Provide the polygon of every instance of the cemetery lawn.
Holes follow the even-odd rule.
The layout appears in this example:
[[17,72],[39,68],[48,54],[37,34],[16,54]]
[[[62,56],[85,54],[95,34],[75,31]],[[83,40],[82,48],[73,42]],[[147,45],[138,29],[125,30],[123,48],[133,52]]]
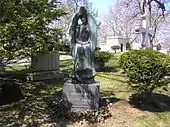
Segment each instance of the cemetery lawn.
[[[65,126],[74,127],[130,127],[170,127],[170,110],[162,112],[160,111],[141,110],[135,107],[129,103],[129,97],[134,93],[128,86],[127,77],[122,74],[120,69],[118,65],[118,61],[120,54],[116,54],[106,65],[106,69],[102,71],[97,73],[95,80],[100,82],[100,89],[101,97],[106,99],[108,106],[112,116],[103,123],[98,123],[89,125],[87,124],[75,123],[71,123],[67,121],[59,121],[55,119],[51,116],[51,112],[49,109],[51,102],[54,97],[58,97],[62,95],[62,90],[64,82],[70,79],[69,77],[71,73],[72,64],[71,60],[60,61],[60,69],[62,73],[60,77],[55,80],[36,82],[26,82],[28,83],[23,82],[20,86],[25,97],[25,99],[18,102],[13,103],[9,105],[1,106],[0,109],[0,126],[5,127],[15,127],[19,126],[24,127],[53,127],[57,126],[61,127]],[[169,89],[165,91],[161,89],[157,90],[158,96],[160,98],[166,100],[167,98],[164,98],[163,94],[170,96],[170,84]],[[169,98],[168,96],[168,104],[170,103]]]

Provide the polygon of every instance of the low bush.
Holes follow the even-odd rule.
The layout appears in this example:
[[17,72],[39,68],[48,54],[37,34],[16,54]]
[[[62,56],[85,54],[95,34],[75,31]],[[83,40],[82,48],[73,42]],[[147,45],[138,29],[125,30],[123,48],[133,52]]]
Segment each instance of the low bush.
[[111,47],[115,52],[115,54],[117,50],[121,49],[122,48],[118,45],[115,45]]
[[109,53],[109,52],[97,50],[94,55],[94,60],[95,64],[97,67],[95,68],[104,68],[105,63],[109,61],[109,60],[112,56],[114,54]]
[[128,52],[122,54],[119,61],[120,65],[123,70],[123,71],[127,76],[130,79],[128,80],[131,88],[135,90],[144,96],[142,97],[146,99],[151,97],[153,90],[160,87],[165,86],[169,83],[169,79],[167,77],[170,71],[170,58],[168,55],[161,53],[157,51],[151,50],[132,50]]
[[63,99],[61,98],[60,98],[53,100],[49,105],[51,117],[52,118],[57,120],[62,119],[66,119],[73,122],[77,122],[94,123],[105,122],[106,119],[112,116],[111,115],[111,114],[108,108],[109,107],[101,107],[96,109],[90,110],[86,110],[70,111],[70,110],[67,106],[68,103]]

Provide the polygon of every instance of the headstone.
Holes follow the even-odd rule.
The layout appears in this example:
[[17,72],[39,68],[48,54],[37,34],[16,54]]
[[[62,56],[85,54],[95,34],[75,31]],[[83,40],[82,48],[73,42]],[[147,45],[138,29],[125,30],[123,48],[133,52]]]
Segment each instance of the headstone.
[[55,52],[51,53],[39,54],[35,56],[32,56],[31,59],[31,67],[33,71],[32,73],[28,73],[27,80],[35,81],[37,80],[41,80],[52,79],[57,78],[57,77],[59,74],[59,52]]
[[94,18],[88,11],[85,7],[80,7],[73,17],[71,24],[69,28],[69,34],[70,48],[73,60],[73,71],[72,78],[71,82],[67,82],[64,84],[63,95],[64,99],[68,101],[69,106],[71,110],[91,109],[98,108],[99,104],[99,83],[94,80],[96,73],[94,65],[93,56],[95,50],[97,46],[97,33],[98,27],[96,22]]

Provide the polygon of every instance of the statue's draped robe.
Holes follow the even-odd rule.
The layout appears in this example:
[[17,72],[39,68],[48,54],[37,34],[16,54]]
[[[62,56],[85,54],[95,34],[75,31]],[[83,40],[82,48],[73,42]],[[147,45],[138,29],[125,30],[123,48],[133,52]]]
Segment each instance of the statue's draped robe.
[[[70,48],[73,59],[73,63],[74,67],[73,72],[73,78],[78,81],[83,82],[90,79],[94,78],[94,77],[96,73],[94,68],[93,55],[94,52],[97,46],[97,25],[95,20],[89,12],[87,10],[87,16],[88,24],[85,26],[82,25],[84,24],[78,24],[78,20],[77,13],[74,14],[69,30],[69,32]],[[84,29],[86,30],[83,30]],[[79,42],[80,41],[82,42]]]

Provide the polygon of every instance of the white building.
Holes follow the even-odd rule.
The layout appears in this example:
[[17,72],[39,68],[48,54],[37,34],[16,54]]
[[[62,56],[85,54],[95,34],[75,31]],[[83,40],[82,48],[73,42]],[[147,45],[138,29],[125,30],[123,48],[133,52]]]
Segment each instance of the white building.
[[115,45],[119,45],[121,47],[118,51],[117,49],[117,52],[125,52],[126,50],[126,44],[128,41],[128,39],[124,37],[116,36],[110,36],[106,38],[107,39],[101,40],[99,42],[99,48],[101,48],[101,51],[106,51],[113,52],[115,51],[110,48]]
[[[126,49],[126,44],[128,41],[128,39],[124,37],[116,36],[108,36],[108,37],[102,40],[99,39],[99,47],[101,50],[102,51],[115,52],[115,51],[110,48],[115,45],[119,45],[121,48],[118,50],[116,52],[124,52],[128,51]],[[138,36],[135,41],[131,44],[131,49],[135,49],[139,50],[141,49],[140,36]],[[159,51],[165,54],[169,54],[170,50],[166,48],[161,48]],[[153,46],[154,50],[158,50],[156,48],[156,45]]]

